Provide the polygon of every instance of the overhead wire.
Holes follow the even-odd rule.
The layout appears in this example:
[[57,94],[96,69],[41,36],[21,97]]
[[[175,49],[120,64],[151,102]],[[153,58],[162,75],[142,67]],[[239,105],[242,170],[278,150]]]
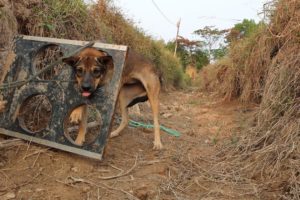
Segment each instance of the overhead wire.
[[171,22],[173,21],[169,19],[159,7],[154,0],[152,0],[153,5],[154,5],[159,12],[165,19],[167,21],[172,25],[175,26],[177,26],[177,24],[173,22]]
[[232,21],[239,22],[243,20],[238,19],[223,18],[222,18],[214,16],[200,16],[199,19],[212,20],[217,20],[228,21]]

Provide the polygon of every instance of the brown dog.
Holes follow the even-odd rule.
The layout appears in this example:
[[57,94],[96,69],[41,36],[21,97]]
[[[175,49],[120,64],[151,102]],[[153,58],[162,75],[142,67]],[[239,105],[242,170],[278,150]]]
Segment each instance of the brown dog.
[[[159,113],[159,104],[160,82],[159,78],[152,63],[143,58],[135,53],[129,52],[126,61],[121,83],[122,85],[119,93],[118,102],[120,107],[122,118],[121,122],[118,128],[111,133],[110,137],[117,137],[123,129],[127,126],[129,121],[128,116],[128,108],[139,102],[143,102],[149,100],[153,112],[154,130],[154,149],[162,149],[162,145],[160,137],[160,127],[158,119]],[[113,61],[111,56],[94,48],[86,48],[77,55],[64,60],[64,62],[70,65],[74,68],[78,85],[82,96],[89,98],[97,88],[102,86],[108,82],[111,78],[113,73]],[[79,132],[75,142],[77,145],[82,145],[85,139],[85,135],[87,130],[87,106],[81,106],[73,111],[70,116],[71,122],[76,122],[80,121]]]

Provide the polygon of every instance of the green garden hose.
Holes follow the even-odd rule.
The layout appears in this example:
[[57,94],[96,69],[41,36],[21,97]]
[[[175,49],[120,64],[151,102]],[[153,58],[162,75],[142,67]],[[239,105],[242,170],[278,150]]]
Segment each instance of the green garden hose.
[[[141,122],[137,122],[132,120],[129,121],[129,126],[137,128],[137,127],[141,127],[144,128],[149,129],[154,127],[154,125],[150,124],[146,124]],[[173,136],[178,137],[182,134],[181,133],[177,131],[166,127],[162,125],[160,125],[160,129]]]

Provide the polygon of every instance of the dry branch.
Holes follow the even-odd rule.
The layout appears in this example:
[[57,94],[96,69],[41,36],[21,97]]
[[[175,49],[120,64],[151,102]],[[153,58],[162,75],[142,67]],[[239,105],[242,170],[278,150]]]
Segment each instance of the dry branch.
[[22,144],[23,144],[23,140],[19,139],[12,139],[8,140],[5,140],[0,142],[0,149],[3,148],[11,147],[12,146],[16,146]]
[[129,197],[130,199],[137,200],[141,200],[132,194],[122,189],[117,188],[109,186],[109,185],[102,183],[96,183],[90,180],[88,180],[78,177],[77,177],[70,176],[66,178],[65,182],[61,181],[58,181],[58,182],[71,186],[76,183],[85,183],[98,188],[102,188],[108,190],[118,191],[123,193]]
[[[99,122],[95,121],[93,122],[89,122],[87,126],[87,128],[94,128],[99,126]],[[79,128],[79,126],[74,126],[70,127],[67,129],[69,133],[75,131],[77,131]]]
[[113,176],[102,177],[98,177],[99,179],[104,180],[108,180],[118,178],[125,176],[129,174],[134,170],[137,165],[137,161],[138,157],[136,156],[135,162],[131,168],[129,170],[124,173],[123,170],[118,174]]

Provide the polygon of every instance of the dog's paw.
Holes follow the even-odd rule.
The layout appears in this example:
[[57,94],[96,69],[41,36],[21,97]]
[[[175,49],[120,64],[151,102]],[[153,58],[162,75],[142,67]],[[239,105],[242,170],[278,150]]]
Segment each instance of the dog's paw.
[[119,132],[113,131],[112,133],[111,131],[110,138],[113,138],[119,136]]
[[84,139],[80,138],[76,138],[75,143],[76,145],[81,146],[83,145],[84,141]]
[[154,141],[154,144],[153,149],[156,150],[162,150],[163,148],[163,146],[161,142],[159,141],[160,142]]
[[78,109],[73,110],[69,118],[70,122],[73,123],[79,123],[82,117],[82,114],[81,109],[77,108]]
[[7,101],[1,101],[0,99],[0,112],[2,112],[5,108]]

